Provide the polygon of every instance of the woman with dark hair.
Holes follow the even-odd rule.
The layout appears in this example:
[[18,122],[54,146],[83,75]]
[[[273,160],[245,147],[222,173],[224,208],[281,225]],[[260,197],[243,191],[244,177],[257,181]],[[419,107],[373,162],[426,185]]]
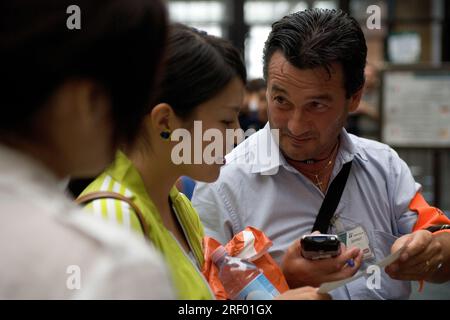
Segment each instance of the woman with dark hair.
[[[178,140],[183,132],[187,139],[199,133],[203,136],[210,129],[224,137],[227,129],[239,128],[238,115],[243,99],[246,71],[241,55],[229,42],[188,27],[176,24],[171,27],[162,87],[156,106],[145,116],[143,129],[136,145],[123,147],[118,153],[115,162],[92,183],[87,188],[77,200],[86,204],[93,214],[123,225],[127,228],[148,237],[163,254],[170,268],[180,299],[209,299],[214,297],[199,270],[203,264],[203,251],[202,247],[203,227],[189,200],[174,187],[177,178],[184,175],[197,180],[211,182],[217,179],[224,160],[219,150],[211,155],[213,162],[203,158],[208,147],[206,142],[193,140],[194,145],[187,143],[188,148],[182,151],[194,156],[188,161],[178,161],[175,150],[179,144]],[[287,293],[285,297],[304,298],[320,297],[309,288]],[[225,143],[219,142],[220,148],[225,149]],[[203,159],[193,159],[198,156]]]
[[2,115],[0,119],[0,212],[2,219],[0,226],[0,299],[29,298],[49,299],[74,298],[172,298],[172,292],[163,263],[157,252],[143,242],[118,229],[78,213],[78,209],[65,194],[61,182],[66,176],[83,177],[96,175],[112,161],[117,146],[123,143],[132,144],[148,108],[161,63],[166,40],[166,9],[161,0],[131,0],[77,1],[82,28],[71,30],[67,28],[68,9],[72,2],[47,0],[35,1],[16,0],[0,2],[0,69],[3,80],[0,89]]

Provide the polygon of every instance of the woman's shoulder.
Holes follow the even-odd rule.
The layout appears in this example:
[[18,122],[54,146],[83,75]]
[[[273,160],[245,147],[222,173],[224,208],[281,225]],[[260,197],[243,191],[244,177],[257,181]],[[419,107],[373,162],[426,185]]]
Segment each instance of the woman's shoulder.
[[[80,195],[78,200],[84,207],[84,212],[106,220],[114,224],[122,225],[125,229],[132,230],[141,234],[143,233],[141,223],[137,216],[136,212],[130,203],[135,197],[134,193],[123,184],[115,180],[105,172],[96,178]],[[93,199],[89,199],[90,195]],[[111,195],[105,194],[106,192]]]

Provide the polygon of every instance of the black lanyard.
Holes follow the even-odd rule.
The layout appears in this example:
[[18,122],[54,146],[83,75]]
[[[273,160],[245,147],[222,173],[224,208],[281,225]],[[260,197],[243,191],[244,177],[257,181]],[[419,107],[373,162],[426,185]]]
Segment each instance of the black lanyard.
[[340,201],[343,192],[352,166],[352,161],[351,161],[344,164],[342,168],[330,185],[324,199],[311,232],[315,231],[319,231],[325,235],[328,231],[329,226],[332,218]]

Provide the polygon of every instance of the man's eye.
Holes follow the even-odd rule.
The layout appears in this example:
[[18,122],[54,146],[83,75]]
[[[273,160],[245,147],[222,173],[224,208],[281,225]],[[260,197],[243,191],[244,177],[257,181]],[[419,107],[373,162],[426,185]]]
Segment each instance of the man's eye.
[[286,99],[284,97],[280,96],[276,96],[272,99],[277,103],[280,104],[284,104],[286,103]]
[[313,110],[323,110],[327,108],[328,107],[324,104],[316,101],[314,102],[312,102],[311,105],[310,105]]

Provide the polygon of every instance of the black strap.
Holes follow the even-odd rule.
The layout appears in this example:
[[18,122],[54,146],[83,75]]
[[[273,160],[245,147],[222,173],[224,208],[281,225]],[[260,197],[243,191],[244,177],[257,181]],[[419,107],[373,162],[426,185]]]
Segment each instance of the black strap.
[[332,182],[329,187],[326,195],[320,209],[313,227],[312,231],[319,231],[325,235],[328,231],[329,225],[339,203],[348,178],[352,165],[352,161],[351,161],[344,164],[342,168],[338,174]]
[[450,229],[450,225],[448,224],[444,224],[442,225],[433,225],[425,229],[426,230],[430,231],[432,233],[442,230],[448,230]]

